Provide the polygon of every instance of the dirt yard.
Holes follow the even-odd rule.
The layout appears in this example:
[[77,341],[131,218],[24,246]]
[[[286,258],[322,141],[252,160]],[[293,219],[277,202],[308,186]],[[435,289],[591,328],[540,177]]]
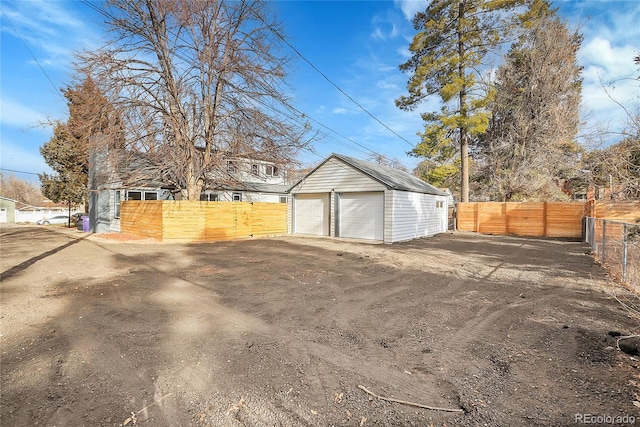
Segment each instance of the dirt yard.
[[[565,426],[601,420],[606,425],[640,424],[639,360],[617,349],[613,335],[639,333],[640,326],[611,295],[607,276],[592,260],[585,245],[574,242],[461,234],[446,234],[391,246],[295,237],[198,244],[165,244],[142,241],[122,242],[57,227],[7,226],[1,229],[1,426],[476,426]],[[455,411],[447,412],[377,399],[358,386],[387,398]]]

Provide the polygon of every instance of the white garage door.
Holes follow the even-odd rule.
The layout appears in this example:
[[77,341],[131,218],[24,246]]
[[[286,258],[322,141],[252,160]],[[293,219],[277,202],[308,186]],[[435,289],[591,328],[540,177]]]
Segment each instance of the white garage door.
[[383,240],[384,236],[384,195],[380,192],[372,192],[368,193],[340,193],[339,198],[339,236],[342,237],[377,240]]
[[294,197],[294,232],[302,234],[323,235],[329,235],[329,194],[296,194]]

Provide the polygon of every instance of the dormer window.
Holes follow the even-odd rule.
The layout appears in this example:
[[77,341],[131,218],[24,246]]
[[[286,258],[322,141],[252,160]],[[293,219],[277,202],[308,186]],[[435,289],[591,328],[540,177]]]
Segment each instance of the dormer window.
[[227,164],[227,172],[230,173],[235,173],[236,171],[236,166],[234,162],[230,161],[228,161]]
[[278,176],[278,168],[272,165],[267,165],[265,169],[266,169],[266,172],[265,172],[267,176]]
[[259,174],[259,169],[257,164],[252,164],[251,167],[251,174],[255,176],[258,176]]

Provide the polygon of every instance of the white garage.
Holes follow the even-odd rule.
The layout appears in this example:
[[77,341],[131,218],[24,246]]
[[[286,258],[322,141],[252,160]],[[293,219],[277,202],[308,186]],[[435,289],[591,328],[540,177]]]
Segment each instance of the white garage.
[[404,171],[333,153],[288,190],[292,195],[289,233],[359,239],[390,243],[436,234],[447,230],[447,195],[442,191]]
[[294,232],[300,234],[320,235],[329,236],[329,193],[321,194],[298,194],[294,195]]

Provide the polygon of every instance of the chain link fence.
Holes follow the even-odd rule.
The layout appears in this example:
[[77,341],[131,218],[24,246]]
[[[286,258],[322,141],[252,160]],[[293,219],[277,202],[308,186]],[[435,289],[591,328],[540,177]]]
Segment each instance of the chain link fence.
[[640,292],[640,224],[586,217],[584,233],[585,241],[590,244],[592,252],[598,262],[608,269],[612,277],[631,286],[636,292]]

